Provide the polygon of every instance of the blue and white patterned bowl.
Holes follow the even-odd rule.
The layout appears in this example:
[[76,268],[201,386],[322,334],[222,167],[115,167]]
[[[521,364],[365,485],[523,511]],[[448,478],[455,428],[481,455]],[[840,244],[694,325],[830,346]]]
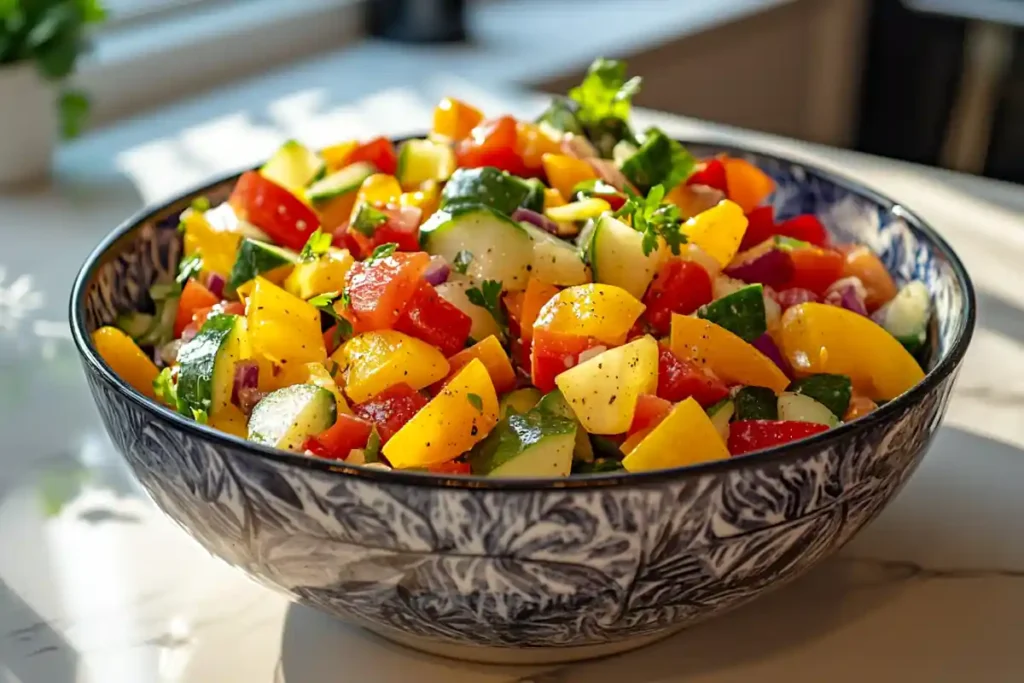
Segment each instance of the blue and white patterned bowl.
[[940,423],[975,322],[974,294],[964,268],[946,243],[914,215],[888,199],[851,182],[786,159],[706,144],[690,145],[701,156],[724,150],[745,157],[769,172],[778,184],[774,206],[782,218],[809,211],[818,215],[838,239],[870,244],[900,280],[922,279],[936,302],[929,373],[920,385],[866,417],[797,444],[719,462],[657,472],[542,481],[488,480],[372,470],[264,448],[194,423],[144,398],[119,379],[97,354],[88,333],[124,312],[148,307],[148,285],[174,271],[181,249],[176,217],[198,193],[224,200],[235,178],[227,178],[127,221],[102,243],[84,265],[71,294],[71,325],[90,386],[108,433],[156,504],[210,552],[297,600],[415,648],[465,659],[500,662],[558,662],[632,649],[736,606],[797,577],[844,544],[893,498],[921,460]]

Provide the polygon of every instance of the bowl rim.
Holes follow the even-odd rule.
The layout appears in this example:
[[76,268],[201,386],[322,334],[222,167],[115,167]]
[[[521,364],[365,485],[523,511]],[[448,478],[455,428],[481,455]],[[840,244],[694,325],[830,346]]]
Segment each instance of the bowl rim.
[[[976,301],[974,287],[964,265],[949,244],[926,221],[903,205],[860,181],[795,157],[737,144],[717,135],[680,141],[685,145],[707,146],[735,155],[750,154],[788,164],[877,204],[906,221],[909,227],[923,235],[950,265],[954,275],[965,296],[965,314],[948,353],[914,387],[865,416],[800,441],[721,460],[645,472],[613,472],[561,478],[489,478],[472,475],[456,475],[404,470],[384,470],[280,450],[261,445],[198,423],[141,394],[121,379],[100,357],[85,326],[85,296],[88,285],[112,245],[132,231],[172,207],[223,184],[256,167],[246,167],[198,185],[156,205],[145,206],[114,229],[92,250],[77,274],[71,292],[69,318],[73,340],[86,366],[119,394],[157,419],[168,421],[191,436],[231,448],[240,453],[306,469],[351,476],[384,484],[503,491],[575,490],[665,483],[695,476],[720,473],[764,463],[793,459],[840,443],[894,418],[925,398],[961,364],[976,325]],[[393,138],[397,143],[414,136]]]

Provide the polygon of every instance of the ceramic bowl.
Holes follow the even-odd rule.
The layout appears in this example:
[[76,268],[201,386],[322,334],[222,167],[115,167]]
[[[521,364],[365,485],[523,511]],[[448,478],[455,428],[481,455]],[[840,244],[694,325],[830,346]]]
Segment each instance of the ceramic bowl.
[[948,245],[911,212],[872,190],[801,163],[753,152],[697,143],[687,145],[700,156],[722,151],[747,158],[768,172],[779,186],[772,199],[779,217],[814,212],[838,239],[870,244],[900,281],[916,278],[925,281],[935,302],[929,372],[922,383],[868,416],[799,443],[719,462],[641,474],[610,474],[564,480],[489,480],[375,470],[268,449],[196,424],[143,397],[118,378],[98,356],[88,333],[121,313],[149,306],[147,289],[156,279],[173,277],[181,250],[176,217],[200,193],[218,202],[227,196],[235,177],[229,177],[130,219],[106,238],[84,265],[71,294],[71,326],[91,390],[109,435],[157,506],[211,553],[293,599],[417,649],[464,659],[497,662],[558,662],[604,655],[637,647],[735,607],[796,578],[842,546],[892,500],[920,462],[938,428],[974,326],[974,297],[967,273]]

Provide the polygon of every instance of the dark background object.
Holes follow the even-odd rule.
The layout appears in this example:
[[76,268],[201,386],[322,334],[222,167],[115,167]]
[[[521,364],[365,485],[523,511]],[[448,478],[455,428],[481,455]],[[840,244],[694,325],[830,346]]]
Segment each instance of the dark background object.
[[1014,41],[1015,46],[1009,75],[1002,89],[1002,93],[997,107],[986,160],[985,175],[992,177],[1024,184],[1024,30],[1017,30]]
[[399,42],[416,43],[436,43],[457,42],[466,41],[465,0],[369,0],[367,7],[367,26],[370,35]]

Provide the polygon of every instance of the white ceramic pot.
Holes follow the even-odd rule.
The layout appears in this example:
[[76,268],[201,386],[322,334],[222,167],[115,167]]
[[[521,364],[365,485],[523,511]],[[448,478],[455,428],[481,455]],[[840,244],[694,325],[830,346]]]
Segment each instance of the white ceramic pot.
[[9,185],[40,178],[49,172],[57,132],[56,109],[56,95],[54,87],[39,76],[33,63],[20,63],[0,68],[0,185]]

